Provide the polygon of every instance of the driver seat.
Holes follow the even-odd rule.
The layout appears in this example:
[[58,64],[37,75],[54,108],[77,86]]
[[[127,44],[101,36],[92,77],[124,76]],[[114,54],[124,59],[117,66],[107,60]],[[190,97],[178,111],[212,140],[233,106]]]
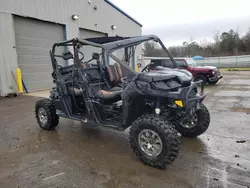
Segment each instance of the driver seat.
[[109,83],[106,84],[109,86],[106,90],[102,89],[96,92],[96,97],[105,101],[106,103],[106,101],[110,103],[116,102],[120,100],[121,100],[122,86],[121,88],[122,80],[122,70],[119,63],[115,63],[114,65],[108,65],[106,68],[106,73]]
[[[104,103],[108,104],[116,102],[122,99],[121,98],[122,89],[120,85],[122,81],[122,74],[121,69],[119,64],[118,63],[116,64],[107,66],[106,71],[106,75],[108,79],[108,82],[106,79],[106,84],[103,84],[106,86],[99,88],[98,86],[98,90],[95,86],[93,89],[95,97],[101,99]],[[79,89],[78,89],[75,88],[70,90],[70,92],[73,96],[73,92],[75,96],[82,96],[82,91]],[[83,64],[82,67],[84,69],[87,67]]]
[[106,67],[107,77],[109,82],[112,86],[116,86],[121,87],[121,85],[123,81],[123,73],[121,67],[119,63],[114,63],[114,65],[109,65]]

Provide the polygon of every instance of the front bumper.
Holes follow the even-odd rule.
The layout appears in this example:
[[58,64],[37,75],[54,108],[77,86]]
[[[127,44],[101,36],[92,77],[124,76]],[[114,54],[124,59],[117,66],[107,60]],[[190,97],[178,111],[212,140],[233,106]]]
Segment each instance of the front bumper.
[[[200,105],[204,99],[205,99],[206,95],[204,92],[204,85],[203,81],[200,81],[196,82],[192,82],[190,86],[189,87],[181,88],[180,87],[180,91],[173,92],[169,92],[168,97],[174,101],[170,103],[175,103],[175,105],[171,105],[168,107],[171,107],[180,112],[185,116],[186,116],[191,113],[190,112],[198,110]],[[175,101],[178,101],[176,100],[181,100],[183,104],[184,105],[180,106],[176,105]]]
[[[204,99],[205,99],[206,95],[204,92],[204,86],[203,81],[199,81],[197,82],[193,82],[187,93],[185,101],[185,112],[187,113],[198,110],[200,105]],[[193,90],[199,88],[196,86],[200,86],[200,91],[195,94],[197,95],[190,95],[190,94]]]
[[223,78],[223,75],[222,74],[218,74],[212,77],[210,77],[208,78],[210,82],[217,81],[222,78]]

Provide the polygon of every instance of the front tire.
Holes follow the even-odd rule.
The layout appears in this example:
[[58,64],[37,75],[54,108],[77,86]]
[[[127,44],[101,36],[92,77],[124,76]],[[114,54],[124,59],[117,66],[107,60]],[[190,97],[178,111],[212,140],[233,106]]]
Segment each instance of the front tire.
[[40,127],[45,130],[52,130],[56,128],[59,122],[59,118],[57,114],[56,113],[56,109],[53,103],[50,99],[44,99],[37,101],[37,102],[35,106],[35,113],[37,121]]
[[172,163],[176,158],[178,154],[180,147],[180,138],[177,133],[177,132],[169,121],[164,121],[154,115],[147,114],[140,117],[136,120],[133,123],[130,130],[130,141],[131,147],[136,154],[140,159],[140,160],[146,164],[160,169],[164,169],[167,165]]
[[[200,109],[195,112],[196,120],[197,121],[190,121],[190,119],[184,120],[184,122],[177,122],[175,126],[177,131],[178,131],[183,135],[181,136],[190,137],[196,137],[202,134],[208,129],[210,122],[210,115],[208,110],[206,106],[202,103],[200,105]],[[189,121],[189,124],[185,124],[185,121]]]
[[219,80],[215,80],[217,81],[209,81],[209,84],[213,84],[212,85],[216,84]]
[[203,81],[203,84],[206,84],[208,80],[207,79],[204,75],[198,75],[194,77],[194,81]]

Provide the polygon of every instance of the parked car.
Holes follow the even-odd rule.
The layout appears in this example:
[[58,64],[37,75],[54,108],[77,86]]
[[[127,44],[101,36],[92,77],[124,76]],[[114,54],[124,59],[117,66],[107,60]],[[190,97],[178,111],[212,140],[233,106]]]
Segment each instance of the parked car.
[[[193,77],[194,77],[194,81],[197,81],[202,80],[206,85],[206,83],[211,84],[216,84],[223,76],[219,70],[216,67],[212,66],[196,66],[196,62],[191,58],[174,58],[178,65],[180,69],[185,69],[192,73]],[[168,58],[152,58],[150,62],[144,69],[153,70],[155,70],[157,66],[160,66],[169,68],[173,67],[172,61]]]

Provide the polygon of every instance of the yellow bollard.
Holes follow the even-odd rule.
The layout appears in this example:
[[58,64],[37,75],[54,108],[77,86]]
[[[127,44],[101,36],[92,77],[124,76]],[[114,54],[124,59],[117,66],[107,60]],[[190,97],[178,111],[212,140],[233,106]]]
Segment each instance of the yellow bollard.
[[23,93],[22,76],[21,74],[21,70],[22,69],[18,68],[16,70],[16,80],[18,88],[18,92],[20,93]]
[[139,73],[139,68],[137,64],[135,68],[137,73],[138,71]]

